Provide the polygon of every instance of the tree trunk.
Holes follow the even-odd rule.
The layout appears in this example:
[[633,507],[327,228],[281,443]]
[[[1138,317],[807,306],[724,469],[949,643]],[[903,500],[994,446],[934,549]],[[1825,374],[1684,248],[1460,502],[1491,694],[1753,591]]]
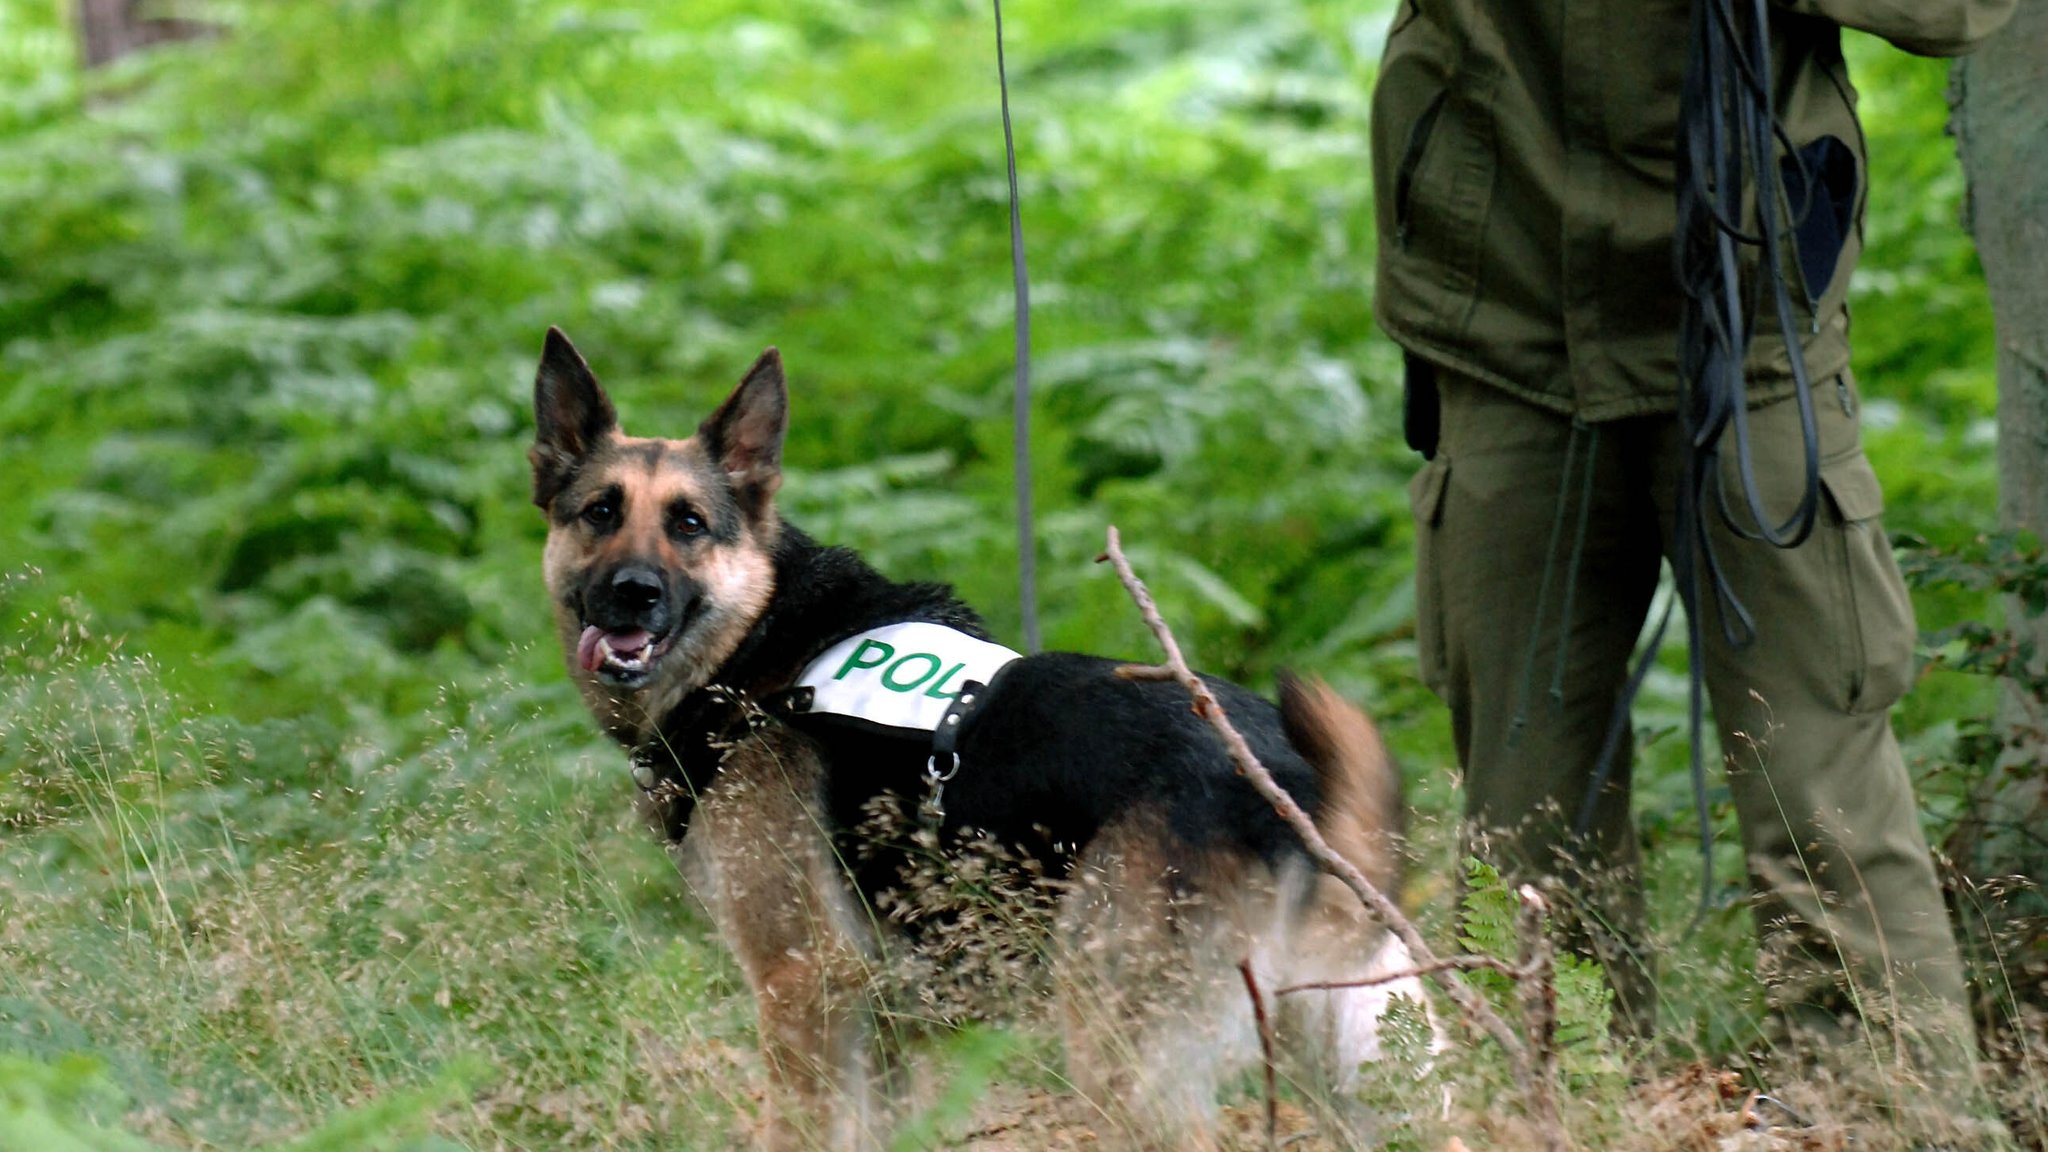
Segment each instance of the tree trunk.
[[87,68],[101,67],[129,53],[160,42],[193,38],[208,33],[212,27],[201,22],[154,16],[149,11],[158,6],[145,0],[77,0],[77,18],[83,61]]
[[[1990,291],[1997,337],[2000,527],[2048,539],[2048,0],[2020,0],[2011,24],[1951,71],[1951,126],[1968,183],[1965,222],[1975,237]],[[2048,884],[2048,704],[2038,689],[2048,665],[2048,621],[2015,600],[2006,605],[2007,626],[2025,654],[2024,671],[2006,681],[1996,724],[2002,750],[1993,772],[1979,785],[1970,817],[1959,824],[1947,847],[1963,875],[1961,908],[1966,936],[1998,948],[1988,984],[2002,983],[2022,1003],[2048,1007],[2048,901],[2039,885]],[[2002,994],[2003,1005],[1992,1025],[2010,1025],[2015,1004]]]

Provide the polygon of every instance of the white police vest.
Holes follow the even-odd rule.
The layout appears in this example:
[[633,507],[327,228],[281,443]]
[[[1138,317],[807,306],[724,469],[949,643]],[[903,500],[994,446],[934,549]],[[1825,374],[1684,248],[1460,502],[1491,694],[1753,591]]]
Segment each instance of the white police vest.
[[935,732],[967,682],[987,684],[1001,667],[1020,657],[1017,652],[940,624],[918,622],[890,625],[863,632],[834,645],[806,667],[796,683],[798,688],[810,690],[805,712],[834,714],[885,728],[928,734]]

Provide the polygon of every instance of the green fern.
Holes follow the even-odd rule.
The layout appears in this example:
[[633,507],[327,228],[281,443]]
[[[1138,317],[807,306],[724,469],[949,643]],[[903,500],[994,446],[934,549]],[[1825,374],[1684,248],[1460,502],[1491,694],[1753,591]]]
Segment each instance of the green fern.
[[[1460,944],[1470,953],[1511,962],[1517,960],[1518,946],[1516,931],[1519,903],[1495,867],[1473,856],[1466,861],[1466,889],[1461,904]],[[1498,1004],[1506,1005],[1512,990],[1508,980],[1498,972],[1480,970],[1473,973],[1472,982]]]
[[1466,890],[1461,906],[1463,915],[1460,943],[1475,954],[1513,960],[1517,950],[1516,922],[1519,911],[1519,902],[1495,867],[1476,857],[1466,859]]
[[[1596,962],[1568,953],[1556,955],[1553,976],[1557,1002],[1557,1026],[1554,1040],[1566,1086],[1575,1095],[1627,1089],[1626,1057],[1611,1032],[1611,994],[1602,969]],[[1521,958],[1517,925],[1522,905],[1495,867],[1475,858],[1467,858],[1460,942],[1469,952],[1513,963]],[[1496,971],[1477,971],[1471,981],[1510,1017],[1518,1010],[1510,980]]]

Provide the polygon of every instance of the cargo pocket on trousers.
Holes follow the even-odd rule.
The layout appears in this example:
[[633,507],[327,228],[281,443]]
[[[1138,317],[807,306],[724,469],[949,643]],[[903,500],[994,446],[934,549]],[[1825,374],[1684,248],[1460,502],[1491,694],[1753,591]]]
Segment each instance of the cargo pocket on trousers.
[[1847,607],[1842,649],[1847,658],[1840,686],[1840,706],[1852,713],[1876,713],[1887,709],[1900,698],[1911,684],[1916,633],[1911,601],[1880,521],[1883,506],[1880,482],[1867,459],[1860,450],[1821,464],[1820,479],[1834,515],[1823,529],[1839,536],[1841,581],[1839,593]]
[[1416,647],[1419,674],[1425,685],[1441,697],[1448,680],[1448,664],[1444,640],[1443,613],[1437,539],[1450,469],[1449,456],[1440,453],[1417,473],[1409,484],[1409,496],[1416,529],[1415,574]]

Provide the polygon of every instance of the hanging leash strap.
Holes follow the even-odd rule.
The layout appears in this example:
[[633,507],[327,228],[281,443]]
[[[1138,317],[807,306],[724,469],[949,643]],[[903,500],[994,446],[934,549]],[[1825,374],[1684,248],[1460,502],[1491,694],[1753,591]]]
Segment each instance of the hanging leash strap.
[[[1688,644],[1690,769],[1702,852],[1701,910],[1713,906],[1712,832],[1703,751],[1705,612],[1712,602],[1724,641],[1739,649],[1756,641],[1755,620],[1727,579],[1714,549],[1710,516],[1716,514],[1742,540],[1793,549],[1806,540],[1818,519],[1820,446],[1812,390],[1784,269],[1788,253],[1798,260],[1814,312],[1840,252],[1838,223],[1832,251],[1794,250],[1793,240],[1814,234],[1807,226],[1832,206],[1814,195],[1817,182],[1776,119],[1767,0],[1695,0],[1679,122],[1674,270],[1685,298],[1679,331],[1680,419],[1685,436],[1672,551],[1674,582],[1685,611]],[[1780,522],[1766,510],[1755,471],[1744,370],[1759,304],[1769,306],[1785,344],[1801,427],[1803,484],[1797,506]],[[1622,756],[1630,706],[1652,666],[1670,620],[1667,607],[1616,708],[1575,827],[1581,837],[1589,831],[1599,796]],[[1723,480],[1723,448],[1732,444],[1739,493],[1731,494]],[[1753,252],[1754,268],[1743,269],[1744,251]]]
[[1030,356],[1029,285],[1023,237],[1017,167],[1007,81],[1001,0],[991,0],[994,13],[994,30],[1008,186],[1008,200],[1014,295],[1015,375],[1013,410],[1013,444],[1022,635],[1025,652],[1034,654],[1040,650],[1036,584],[1036,557],[1030,445]]
[[[1816,522],[1820,495],[1818,429],[1802,343],[1784,270],[1793,237],[1818,204],[1802,158],[1776,122],[1766,0],[1694,0],[1692,42],[1681,105],[1675,257],[1678,281],[1687,299],[1680,327],[1681,414],[1698,466],[1681,495],[1701,514],[1710,502],[1719,508],[1723,521],[1742,538],[1791,549],[1806,540]],[[1766,292],[1787,352],[1801,424],[1804,474],[1799,505],[1781,522],[1774,522],[1759,490],[1750,440],[1744,364],[1755,332],[1751,324],[1759,290]],[[1721,578],[1707,533],[1707,516],[1694,518],[1695,540],[1713,592],[1723,607],[1723,634],[1738,647],[1754,638],[1753,620]],[[1718,467],[1724,434],[1733,445],[1746,518],[1732,506]],[[1778,154],[1781,143],[1802,203],[1791,204]],[[1745,282],[1740,248],[1756,248],[1757,271]],[[1826,254],[1829,272],[1840,250]]]

